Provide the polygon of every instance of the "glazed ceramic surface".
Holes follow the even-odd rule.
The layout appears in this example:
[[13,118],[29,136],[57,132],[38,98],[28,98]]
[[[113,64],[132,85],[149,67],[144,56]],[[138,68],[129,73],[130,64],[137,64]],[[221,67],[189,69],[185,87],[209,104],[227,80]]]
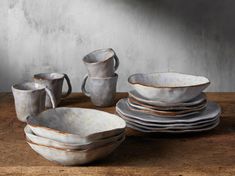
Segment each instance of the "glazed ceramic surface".
[[212,119],[207,120],[203,120],[195,122],[183,123],[184,122],[178,123],[166,123],[148,122],[142,121],[138,119],[138,120],[124,115],[121,113],[117,111],[117,114],[121,117],[127,122],[132,122],[132,123],[147,127],[151,127],[157,129],[175,129],[179,128],[181,129],[188,128],[192,128],[197,126],[201,126],[201,125],[213,123],[218,120],[219,116],[219,115],[215,117]]
[[176,106],[170,107],[172,106],[167,107],[155,106],[143,103],[136,100],[130,97],[128,97],[128,104],[129,104],[134,107],[141,109],[153,110],[166,111],[166,112],[171,111],[169,112],[174,111],[172,112],[177,111],[178,112],[185,111],[191,111],[205,108],[207,104],[207,100],[204,101],[196,105],[190,106]]
[[26,121],[26,117],[30,115],[36,115],[45,110],[45,102],[46,94],[48,94],[53,105],[54,108],[55,106],[55,99],[52,92],[47,88],[43,85],[31,82],[27,82],[25,83],[17,84],[12,86],[12,90],[14,98],[17,117],[20,121],[24,122]]
[[161,108],[170,109],[180,109],[185,107],[185,108],[189,107],[190,109],[192,106],[196,106],[206,101],[206,97],[205,93],[201,93],[200,95],[189,101],[178,103],[168,103],[162,102],[155,100],[151,100],[144,97],[137,92],[137,91],[134,90],[129,92],[129,96],[135,100],[141,103],[154,106],[157,108],[157,107]]
[[146,133],[157,133],[155,132],[162,133],[171,133],[175,134],[180,133],[186,133],[199,132],[208,131],[213,129],[219,125],[220,121],[221,120],[217,119],[219,120],[214,123],[210,124],[207,126],[199,128],[192,129],[176,130],[154,130],[144,129],[136,126],[132,124],[127,123],[127,127],[131,128],[138,131]]
[[[45,86],[51,90],[55,97],[56,103],[55,101],[56,106],[59,104],[62,97],[66,97],[71,94],[72,90],[72,88],[69,77],[65,74],[55,73],[38,73],[40,74],[35,74],[33,78],[34,80],[34,82],[45,85]],[[64,79],[66,80],[68,87],[67,93],[63,95],[62,96],[62,91]],[[49,96],[46,96],[46,107],[52,107],[51,100],[50,102]]]
[[139,120],[146,122],[163,123],[190,123],[199,121],[204,120],[208,120],[213,119],[218,116],[219,116],[221,112],[221,108],[220,107],[217,103],[211,102],[209,101],[205,110],[201,113],[190,116],[182,117],[174,118],[176,117],[168,117],[156,116],[147,114],[140,112],[133,111],[128,108],[128,105],[126,100],[124,99],[119,100],[119,101],[116,106],[116,111],[126,116],[130,117],[134,119]]
[[90,143],[79,145],[81,144],[72,143],[74,144],[69,143],[65,143],[56,141],[51,139],[46,138],[35,135],[28,125],[24,128],[24,130],[27,140],[31,141],[36,144],[43,145],[50,147],[54,147],[62,149],[78,150],[93,149],[116,141],[121,138],[126,134],[122,133],[111,137],[98,140],[93,142],[88,142]]
[[53,161],[62,165],[68,165],[66,166],[77,165],[81,165],[89,163],[96,160],[101,159],[107,156],[111,153],[124,141],[125,137],[123,137],[123,138],[117,141],[104,146],[89,150],[65,150],[36,144],[30,141],[27,141],[27,142],[33,150],[48,160]]
[[88,92],[86,89],[86,85],[88,78],[88,76],[85,76],[81,87],[82,91],[86,96],[90,97],[93,104],[97,106],[105,107],[106,106],[110,106],[114,104],[115,103],[116,89],[117,84],[118,76],[116,73],[115,76],[111,77],[103,78],[90,77],[89,80],[89,85],[90,89]]
[[114,74],[117,69],[119,65],[119,60],[116,54],[113,49],[110,48],[106,49],[102,49],[94,51],[87,55],[83,58],[83,61],[87,69],[89,77],[97,77],[101,78],[110,77],[114,76]]
[[206,104],[208,103],[201,104],[203,105],[196,108],[194,107],[190,109],[182,110],[160,110],[153,108],[151,108],[137,104],[133,103],[129,98],[127,100],[129,108],[134,111],[146,113],[147,114],[158,115],[166,117],[182,117],[194,114],[199,113],[206,108]]
[[97,110],[81,108],[57,108],[51,109],[45,111],[34,117],[30,116],[26,119],[29,126],[36,135],[47,138],[62,142],[69,143],[86,144],[90,142],[94,142],[95,140],[99,140],[103,138],[106,138],[114,136],[123,132],[125,128],[126,124],[124,120],[117,116],[109,113]]
[[204,77],[199,76],[195,76],[177,73],[153,73],[151,74],[135,74],[129,77],[128,81],[135,90],[141,95],[146,98],[151,100],[155,100],[167,103],[178,103],[188,101],[200,95],[203,90],[208,87],[210,83],[208,79]]

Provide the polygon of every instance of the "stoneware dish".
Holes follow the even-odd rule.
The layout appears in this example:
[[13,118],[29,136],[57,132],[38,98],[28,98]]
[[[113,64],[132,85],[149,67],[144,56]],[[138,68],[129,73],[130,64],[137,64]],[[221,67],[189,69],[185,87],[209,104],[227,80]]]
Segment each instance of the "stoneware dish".
[[[56,107],[60,102],[62,97],[63,98],[64,98],[70,95],[72,91],[72,88],[69,77],[68,78],[67,74],[57,73],[38,73],[40,74],[35,74],[33,78],[34,80],[34,82],[41,84],[45,86],[51,90],[55,97],[55,101]],[[68,89],[66,93],[64,94],[62,94],[62,91],[64,79],[66,80],[68,87]],[[46,107],[52,107],[52,105],[50,101],[49,96],[46,96]]]
[[70,166],[75,165],[81,165],[89,163],[96,160],[104,158],[112,152],[124,141],[125,137],[123,137],[123,138],[117,141],[101,147],[89,150],[66,150],[53,147],[50,147],[43,145],[36,144],[30,141],[27,141],[27,142],[33,150],[48,160],[58,163],[62,165]]
[[17,117],[20,121],[25,122],[28,115],[36,115],[45,110],[45,103],[46,95],[48,95],[53,106],[54,109],[55,105],[55,99],[53,93],[45,86],[37,83],[31,82],[27,82],[18,84],[12,86],[12,90],[14,98],[15,106]]
[[189,123],[166,123],[162,123],[146,122],[129,117],[124,115],[119,112],[116,112],[119,116],[123,118],[126,122],[131,122],[142,126],[151,127],[159,129],[176,129],[181,128],[179,129],[186,128],[192,128],[198,126],[200,126],[206,124],[214,123],[219,117],[219,116],[214,117],[214,118],[209,120],[205,120]]
[[101,111],[97,110],[81,108],[56,108],[54,109],[50,109],[41,113],[37,116],[29,116],[27,119],[27,123],[31,129],[36,135],[58,141],[68,143],[84,144],[105,138],[111,137],[117,135],[121,133],[125,130],[126,125],[125,121],[116,115]]
[[190,100],[196,97],[201,94],[202,91],[209,86],[210,82],[207,78],[201,76],[197,76],[189,75],[178,73],[174,73],[168,72],[170,73],[161,73],[141,74],[137,74],[131,75],[128,79],[128,81],[133,88],[141,95],[146,98],[151,100],[155,100],[167,103],[176,103],[185,102]]
[[119,66],[119,60],[116,54],[113,49],[109,48],[105,49],[96,50],[90,53],[83,58],[83,61],[87,69],[88,73],[89,76],[92,77],[100,77],[98,78],[112,77]]
[[129,92],[129,99],[131,99],[133,103],[134,102],[143,106],[147,106],[152,107],[156,109],[169,110],[175,110],[190,109],[195,106],[199,106],[207,101],[207,97],[206,97],[205,93],[203,93],[191,100],[186,102],[178,103],[167,103],[151,100],[147,99],[143,97],[134,90]]
[[116,141],[124,136],[124,133],[121,133],[115,136],[108,138],[106,138],[92,142],[82,145],[74,143],[73,144],[69,143],[65,143],[56,141],[51,139],[46,138],[35,135],[28,125],[26,125],[26,127],[24,129],[25,134],[27,139],[28,140],[36,144],[43,145],[50,147],[54,147],[62,149],[78,150],[93,149]]
[[127,99],[128,104],[127,102],[129,108],[134,111],[141,112],[148,114],[157,115],[157,116],[159,115],[165,117],[182,117],[191,115],[196,114],[201,112],[206,108],[206,104],[203,105],[198,108],[194,108],[185,110],[169,110],[167,111],[154,109],[143,106],[139,106],[135,104],[134,104]]
[[[85,76],[81,87],[82,92],[87,96],[91,98],[91,102],[95,105],[101,107],[105,107],[114,105],[115,101],[116,91],[117,82],[118,78],[118,74],[116,74],[112,77],[101,78],[97,77],[88,77],[88,75]],[[89,80],[89,84],[90,90],[88,91],[86,90],[86,86],[87,80]]]
[[215,123],[210,124],[207,126],[199,128],[192,129],[176,130],[151,130],[138,127],[135,125],[128,123],[127,122],[127,127],[128,127],[137,131],[139,131],[145,133],[157,133],[155,132],[162,133],[170,133],[174,134],[187,133],[191,133],[207,131],[211,130],[218,126],[220,122],[219,118]]
[[166,123],[171,123],[169,124],[176,123],[189,123],[196,122],[204,120],[208,120],[213,119],[221,113],[221,109],[219,105],[217,103],[209,101],[205,110],[201,113],[190,116],[182,117],[174,118],[176,117],[168,117],[156,116],[147,114],[140,112],[133,111],[128,108],[128,105],[126,100],[124,99],[120,99],[116,106],[116,111],[126,116],[130,117],[134,119],[139,120],[146,122],[161,123],[159,124]]

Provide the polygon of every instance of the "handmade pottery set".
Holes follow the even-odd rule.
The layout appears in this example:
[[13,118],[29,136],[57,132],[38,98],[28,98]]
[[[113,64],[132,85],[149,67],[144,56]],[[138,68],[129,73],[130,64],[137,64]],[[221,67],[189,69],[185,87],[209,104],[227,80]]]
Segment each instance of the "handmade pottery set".
[[198,132],[209,130],[215,128],[219,123],[221,110],[218,104],[207,100],[206,95],[202,91],[211,84],[208,79],[204,77],[188,75],[177,73],[154,73],[152,74],[135,74],[129,77],[128,82],[134,89],[129,92],[129,97],[119,101],[116,106],[116,112],[127,122],[127,126],[141,132],[152,133],[156,132],[165,133],[175,133]]
[[[108,49],[97,50],[87,55],[83,58],[83,61],[87,69],[88,73],[84,78],[81,88],[83,93],[87,96],[91,98],[91,101],[94,105],[99,106],[110,106],[114,104],[114,100],[116,92],[116,88],[118,77],[118,76],[115,72],[117,69],[119,65],[119,60],[116,54],[113,49],[110,48]],[[88,79],[89,79],[89,83],[90,91],[86,91],[86,84]]]
[[[142,132],[178,133],[206,131],[214,128],[219,124],[221,109],[216,103],[208,101],[205,94],[202,92],[210,83],[208,79],[204,77],[173,73],[135,74],[129,77],[128,82],[134,89],[129,92],[129,97],[120,100],[116,105],[116,115],[97,110],[81,108],[70,108],[62,107],[56,108],[62,99],[71,94],[72,88],[69,77],[65,74],[55,73],[41,73],[33,76],[33,82],[29,82],[13,85],[12,90],[14,96],[16,113],[19,120],[27,123],[24,130],[27,142],[33,150],[48,160],[64,165],[79,165],[86,164],[105,157],[114,151],[125,139],[125,131],[126,125],[130,128]],[[83,61],[87,69],[88,73],[84,78],[81,88],[83,93],[90,98],[93,104],[101,107],[114,105],[115,99],[118,76],[115,72],[119,65],[119,60],[113,49],[109,48],[94,51],[84,57]],[[63,95],[62,90],[64,78],[68,86],[67,92]],[[86,84],[86,83],[88,83],[88,90]]]

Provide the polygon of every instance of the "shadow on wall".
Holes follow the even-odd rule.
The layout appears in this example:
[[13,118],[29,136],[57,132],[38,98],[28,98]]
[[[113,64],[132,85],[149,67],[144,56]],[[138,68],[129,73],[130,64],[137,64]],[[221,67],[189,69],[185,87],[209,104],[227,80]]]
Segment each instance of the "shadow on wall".
[[[231,35],[235,30],[235,24],[234,20],[235,12],[235,0],[196,0],[192,1],[184,0],[154,0],[150,1],[134,0],[121,0],[116,3],[128,5],[130,9],[138,9],[140,17],[144,14],[149,16],[158,20],[159,15],[171,18],[177,22],[182,23],[189,28],[191,32],[203,37],[220,42],[222,41],[234,43],[235,41],[235,35]],[[107,1],[107,3],[113,3],[113,1]]]
[[[115,48],[120,55],[121,63],[119,70],[120,79],[119,80],[119,87],[121,91],[126,91],[127,87],[126,82],[126,77],[130,74],[139,71],[147,72],[156,71],[173,71],[206,76],[211,80],[212,84],[209,90],[218,91],[231,91],[235,89],[230,85],[235,86],[232,80],[235,80],[235,66],[235,59],[233,59],[235,52],[235,24],[234,20],[235,12],[235,0],[196,0],[192,1],[186,0],[150,0],[146,1],[140,0],[101,0],[97,1],[89,0],[85,1],[81,0],[73,0],[69,1],[61,0],[54,5],[53,1],[39,1],[33,2],[29,0],[20,0],[10,4],[8,11],[12,12],[8,27],[12,30],[8,30],[12,40],[8,51],[2,53],[0,47],[0,60],[4,60],[0,65],[0,84],[4,85],[0,90],[8,90],[12,82],[19,81],[30,78],[31,72],[58,71],[68,71],[73,75],[79,75],[71,79],[76,83],[77,91],[80,87],[79,84],[80,72],[85,71],[81,61],[76,70],[73,64],[78,63],[77,58],[95,48],[102,46],[111,46]],[[65,58],[69,59],[67,65],[60,62]],[[76,42],[76,37],[79,37],[80,42]],[[0,46],[7,46],[6,43],[2,45],[0,40]],[[129,68],[133,61],[136,64]],[[18,31],[21,36],[18,36]]]
[[[156,0],[150,1],[134,0],[123,0],[116,3],[127,5],[131,11],[134,9],[139,12],[135,15],[144,22],[145,19],[152,18],[157,19],[151,21],[156,23],[148,26],[152,27],[149,32],[155,33],[156,25],[163,24],[167,32],[172,33],[172,40],[177,39],[175,35],[178,35],[186,41],[183,45],[186,49],[185,49],[188,54],[186,56],[191,58],[176,59],[175,56],[168,58],[168,70],[180,72],[182,70],[191,74],[202,75],[208,76],[212,83],[209,90],[218,91],[230,91],[234,90],[235,85],[231,85],[231,80],[235,80],[234,72],[235,58],[234,60],[235,50],[235,23],[234,19],[235,15],[235,1],[231,0],[196,0],[192,1],[184,0]],[[192,45],[192,48],[188,47],[188,44]],[[159,24],[158,20],[163,20]],[[177,32],[172,32],[173,29]],[[172,49],[169,46],[169,51]],[[149,17],[144,18],[145,15]]]

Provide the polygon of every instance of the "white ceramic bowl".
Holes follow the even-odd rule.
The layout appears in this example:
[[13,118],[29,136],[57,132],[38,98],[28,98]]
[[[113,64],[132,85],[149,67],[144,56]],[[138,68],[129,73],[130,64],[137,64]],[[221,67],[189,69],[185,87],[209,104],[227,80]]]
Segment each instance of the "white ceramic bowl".
[[74,143],[74,144],[60,142],[50,139],[42,137],[35,135],[28,125],[25,126],[24,130],[26,137],[26,139],[36,144],[43,145],[50,147],[53,147],[61,149],[77,150],[81,150],[92,149],[114,142],[121,138],[126,134],[122,133],[121,133],[115,136],[98,140],[99,141],[92,142],[82,145]]
[[97,110],[80,108],[56,108],[54,109],[50,109],[45,111],[34,117],[30,116],[27,119],[27,123],[31,129],[36,135],[61,142],[68,143],[74,143],[82,145],[99,140],[105,138],[112,137],[121,133],[124,132],[126,125],[125,121],[116,115]]
[[54,147],[50,147],[43,145],[36,144],[30,141],[27,141],[27,142],[33,150],[45,158],[51,161],[64,165],[79,165],[86,164],[91,162],[105,157],[115,150],[124,140],[126,138],[123,136],[122,138],[117,141],[114,142],[104,146],[89,150],[69,150],[59,149]]
[[150,100],[156,100],[161,101],[167,103],[176,103],[185,102],[190,100],[196,97],[201,94],[202,91],[209,86],[210,82],[207,78],[200,76],[196,76],[178,73],[174,73],[168,72],[170,73],[161,73],[141,74],[137,74],[131,75],[128,79],[128,81],[131,85],[138,93],[144,97],[149,99]]

